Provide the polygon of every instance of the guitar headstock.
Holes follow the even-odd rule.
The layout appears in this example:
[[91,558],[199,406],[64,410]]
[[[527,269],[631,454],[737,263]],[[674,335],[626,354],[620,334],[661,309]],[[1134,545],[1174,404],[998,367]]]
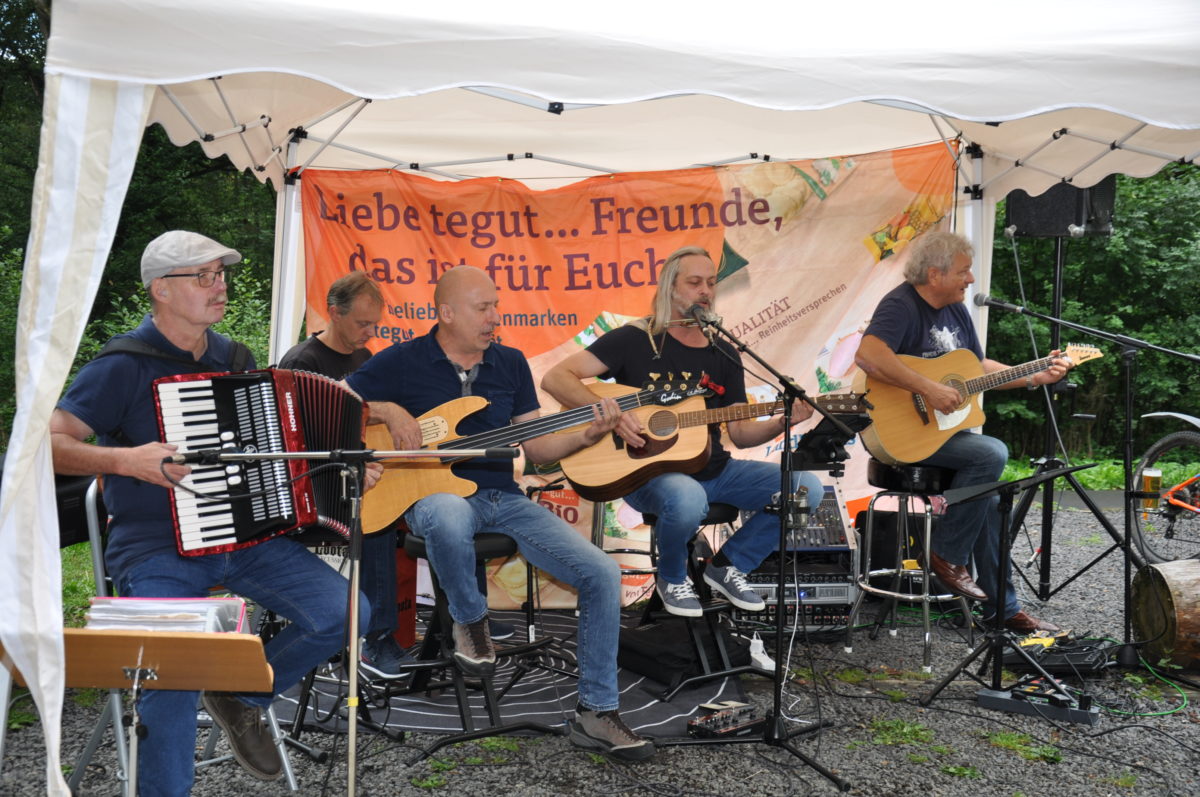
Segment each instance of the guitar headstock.
[[1072,344],[1068,344],[1064,350],[1062,355],[1069,359],[1072,365],[1078,365],[1089,360],[1100,358],[1104,355],[1097,347],[1088,345]]
[[651,373],[652,381],[646,383],[643,387],[643,392],[650,394],[646,397],[653,403],[666,406],[678,403],[695,396],[705,396],[712,395],[707,375],[702,375],[700,380],[691,380],[692,374],[688,373],[683,374],[683,379],[676,380],[674,373],[668,373],[665,380],[660,379],[661,374]]
[[859,414],[864,413],[872,407],[865,399],[865,393],[835,393],[815,397],[816,404],[828,412],[838,414]]

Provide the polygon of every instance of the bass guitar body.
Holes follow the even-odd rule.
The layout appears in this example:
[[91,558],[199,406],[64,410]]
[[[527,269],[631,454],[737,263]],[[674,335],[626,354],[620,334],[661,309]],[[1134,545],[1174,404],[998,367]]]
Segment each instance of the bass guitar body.
[[[440,458],[423,459],[394,459],[385,462],[383,475],[375,486],[364,494],[362,505],[362,525],[364,534],[376,533],[392,527],[415,502],[433,493],[442,492],[467,497],[476,491],[475,483],[454,475],[449,464]],[[421,429],[423,447],[434,448],[460,437],[455,430],[463,418],[487,406],[488,402],[480,396],[466,396],[438,406],[417,419]],[[370,424],[365,431],[365,444],[368,449],[393,450],[395,445],[385,424]]]

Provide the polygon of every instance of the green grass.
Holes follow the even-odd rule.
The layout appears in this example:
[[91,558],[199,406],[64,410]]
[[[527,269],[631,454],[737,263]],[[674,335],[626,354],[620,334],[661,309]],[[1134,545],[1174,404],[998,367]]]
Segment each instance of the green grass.
[[[1074,473],[1083,488],[1090,490],[1124,490],[1124,476],[1123,463],[1119,460],[1095,460],[1095,466]],[[1001,477],[1005,481],[1027,477],[1033,474],[1033,467],[1026,461],[1009,460]],[[1093,464],[1086,460],[1080,459],[1072,464]],[[1164,483],[1169,478],[1164,467]]]
[[26,702],[25,698],[30,698],[28,689],[15,687],[7,718],[7,730],[18,730],[38,722],[38,716],[33,708],[32,699]]
[[873,735],[873,740],[876,744],[887,745],[912,744],[929,744],[933,739],[933,730],[921,724],[898,719],[896,720],[873,720],[870,726]]
[[1121,776],[1101,778],[1102,781],[1116,786],[1121,788],[1132,789],[1137,783],[1137,775],[1126,770]]
[[1126,673],[1123,677],[1124,681],[1129,685],[1137,689],[1135,696],[1155,702],[1165,699],[1161,684],[1157,680],[1152,677],[1147,677],[1134,673]]
[[1015,732],[998,732],[985,734],[985,738],[994,746],[1009,750],[1015,753],[1025,760],[1034,761],[1043,761],[1049,763],[1059,763],[1062,759],[1062,754],[1060,750],[1052,745],[1035,744],[1032,738],[1027,734]]
[[62,594],[64,623],[65,627],[82,627],[85,622],[85,615],[91,598],[95,593],[90,544],[85,542],[63,549],[60,556],[62,572]]

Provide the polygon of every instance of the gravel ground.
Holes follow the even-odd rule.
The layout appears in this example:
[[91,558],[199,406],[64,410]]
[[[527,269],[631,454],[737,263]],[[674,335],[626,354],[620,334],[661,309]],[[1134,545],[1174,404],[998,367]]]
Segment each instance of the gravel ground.
[[[783,690],[784,716],[827,721],[827,727],[792,738],[793,747],[846,781],[851,795],[1033,795],[1041,793],[1103,795],[1199,795],[1200,713],[1192,703],[1198,693],[1181,694],[1142,671],[1132,673],[1115,668],[1076,683],[1102,707],[1097,724],[1056,723],[1039,717],[982,709],[974,701],[978,685],[963,674],[949,684],[927,708],[918,703],[933,683],[921,677],[921,631],[911,618],[892,636],[856,632],[853,653],[844,653],[841,636],[796,643],[790,669],[801,674]],[[413,736],[399,742],[366,733],[359,734],[357,792],[363,795],[410,795],[435,793],[493,796],[499,789],[515,795],[774,795],[838,793],[833,783],[781,746],[760,742],[698,746],[663,746],[651,761],[628,766],[575,750],[563,737],[521,737],[473,742],[441,751],[437,761],[407,765],[416,745],[436,737]],[[1025,609],[1074,630],[1075,636],[1122,638],[1122,561],[1118,551],[1042,604],[1021,584]],[[1053,584],[1057,585],[1105,550],[1111,541],[1094,517],[1085,510],[1061,509],[1054,524]],[[9,733],[0,779],[0,795],[40,794],[43,759],[40,728],[35,725]],[[317,764],[301,754],[292,754],[302,794],[346,793],[345,737],[309,732],[304,740],[332,753],[333,764]],[[193,794],[202,797],[247,793],[270,795],[288,793],[283,781],[263,785],[230,761],[199,772]],[[64,762],[73,761],[98,716],[98,707],[68,699],[63,724]],[[970,651],[959,630],[948,624],[934,630],[934,680],[947,673]],[[90,795],[117,794],[111,740],[98,752],[79,793]],[[742,677],[750,701],[765,710],[775,702],[771,681],[758,677]],[[1013,549],[1020,564],[1029,556],[1030,542],[1020,538]],[[1109,515],[1118,529],[1123,525],[1119,511]],[[1200,676],[1192,670],[1183,674],[1195,683]]]

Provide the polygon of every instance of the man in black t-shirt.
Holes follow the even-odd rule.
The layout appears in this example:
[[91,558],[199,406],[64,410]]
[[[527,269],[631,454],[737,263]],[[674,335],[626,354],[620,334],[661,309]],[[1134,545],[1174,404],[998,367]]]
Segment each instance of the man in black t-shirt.
[[355,271],[332,282],[327,294],[329,323],[325,330],[313,333],[309,338],[293,347],[280,359],[279,368],[310,371],[340,380],[360,367],[372,354],[365,346],[373,336],[382,314],[384,303],[380,289],[365,273]]
[[[956,388],[931,379],[905,364],[897,355],[933,358],[958,349],[969,349],[980,359],[984,373],[994,373],[1009,366],[984,357],[974,326],[963,302],[967,287],[972,284],[972,247],[964,237],[946,232],[928,232],[908,248],[904,282],[882,298],[856,352],[856,364],[870,377],[920,394],[935,411],[948,414],[958,411],[964,400]],[[949,507],[933,535],[930,568],[952,592],[971,599],[985,601],[985,612],[996,613],[990,597],[997,594],[1001,576],[1006,579],[1005,627],[1021,633],[1060,630],[1057,626],[1021,611],[1010,572],[999,574],[1000,518],[997,495],[990,499],[967,502]],[[953,489],[999,481],[1008,457],[1007,446],[998,439],[962,430],[949,438],[935,454],[920,463],[955,470]],[[1069,366],[1066,360],[1059,360],[1050,369],[997,386],[1003,389],[1051,384],[1062,378]],[[979,583],[975,583],[966,566],[973,555]]]
[[[755,570],[779,543],[779,516],[760,512],[780,489],[780,469],[772,463],[734,459],[721,445],[720,424],[709,426],[711,456],[703,469],[692,475],[676,472],[660,474],[625,497],[626,502],[640,512],[657,515],[658,574],[655,586],[667,610],[679,616],[701,617],[701,606],[686,569],[686,545],[696,533],[712,501],[756,512],[719,550],[705,570],[704,581],[744,611],[762,611],[766,603],[746,582],[745,574]],[[710,409],[747,403],[743,368],[737,351],[724,340],[710,340],[689,313],[696,304],[708,311],[715,305],[717,267],[706,251],[698,247],[683,247],[664,260],[650,316],[607,333],[583,351],[576,353],[547,372],[541,387],[566,406],[584,406],[597,400],[581,380],[591,377],[610,377],[625,386],[641,387],[653,373],[708,377],[724,390],[705,399]],[[730,420],[727,424],[728,436],[739,449],[764,444],[784,433],[782,416],[764,421],[753,419]],[[615,432],[631,447],[645,446],[644,430],[634,414],[625,413]],[[812,501],[819,502],[824,491],[820,480],[810,472],[795,473],[794,486],[805,486]],[[796,404],[793,422],[810,418],[813,409],[805,403]]]

